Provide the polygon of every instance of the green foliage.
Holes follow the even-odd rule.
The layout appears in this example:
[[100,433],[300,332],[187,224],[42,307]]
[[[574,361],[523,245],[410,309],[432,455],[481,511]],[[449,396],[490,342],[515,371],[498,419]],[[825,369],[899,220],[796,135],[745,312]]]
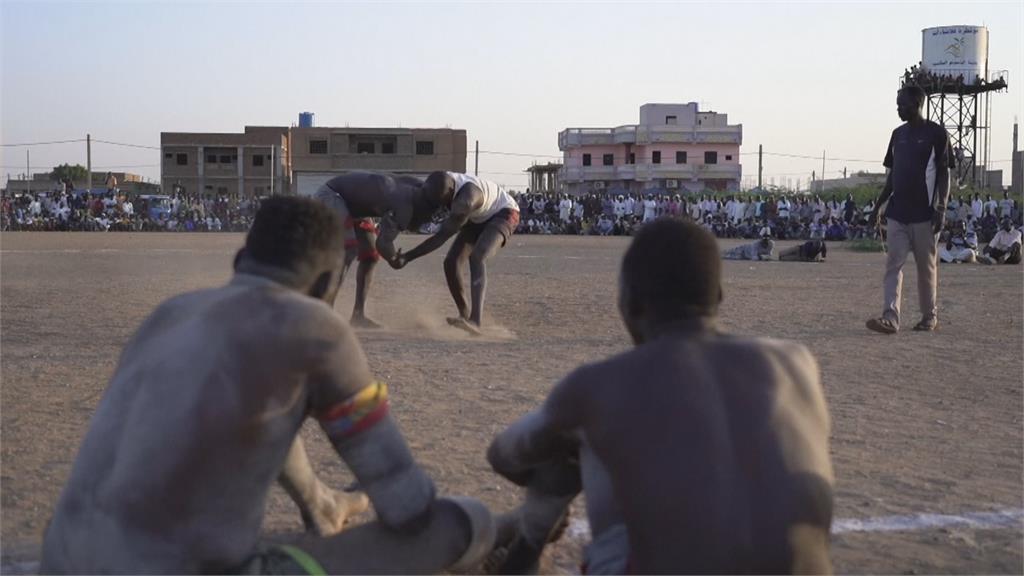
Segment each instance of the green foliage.
[[852,251],[863,252],[884,252],[884,243],[880,240],[868,238],[859,238],[861,239],[850,240],[845,243],[847,248]]
[[88,173],[86,168],[78,164],[74,165],[70,165],[66,163],[55,167],[51,173],[51,180],[58,182],[69,179],[73,182],[83,182],[87,179]]

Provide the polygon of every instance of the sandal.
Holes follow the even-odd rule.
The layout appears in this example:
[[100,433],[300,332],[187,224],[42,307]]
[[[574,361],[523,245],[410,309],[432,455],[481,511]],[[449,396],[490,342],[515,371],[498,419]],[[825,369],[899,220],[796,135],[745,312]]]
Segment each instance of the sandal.
[[898,326],[893,321],[886,318],[872,318],[866,322],[866,327],[871,330],[877,332],[890,335],[898,332]]

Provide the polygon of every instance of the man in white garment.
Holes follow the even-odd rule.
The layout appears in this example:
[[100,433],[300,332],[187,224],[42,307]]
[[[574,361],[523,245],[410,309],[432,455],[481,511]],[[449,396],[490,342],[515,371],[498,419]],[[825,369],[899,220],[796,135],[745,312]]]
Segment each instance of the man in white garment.
[[648,195],[643,202],[643,222],[646,223],[655,220],[657,216],[657,204],[652,195]]
[[975,220],[980,220],[984,213],[984,203],[981,199],[980,194],[976,193],[971,204],[971,211],[973,215]]
[[564,194],[559,204],[559,214],[560,220],[564,223],[568,222],[572,213],[573,203],[568,194]]
[[[449,289],[457,308],[458,316],[448,318],[449,324],[479,336],[486,289],[486,261],[505,245],[518,225],[520,217],[518,206],[514,198],[495,183],[468,174],[438,171],[430,174],[423,185],[424,192],[440,199],[441,205],[449,208],[449,215],[436,233],[405,254],[398,252],[394,268],[402,268],[410,262],[443,246],[449,238],[457,235],[444,261],[444,271]],[[467,304],[462,283],[462,272],[468,259],[471,279],[471,307]]]

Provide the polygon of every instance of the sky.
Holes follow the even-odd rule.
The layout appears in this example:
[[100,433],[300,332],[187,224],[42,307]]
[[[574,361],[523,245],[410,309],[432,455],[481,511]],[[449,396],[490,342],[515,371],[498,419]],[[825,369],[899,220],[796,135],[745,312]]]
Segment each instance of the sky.
[[241,132],[246,125],[291,125],[301,111],[313,111],[319,126],[451,127],[467,130],[469,150],[480,141],[480,176],[517,188],[526,187],[526,166],[558,159],[557,133],[567,127],[610,127],[637,122],[642,103],[697,102],[743,125],[742,165],[745,178],[756,175],[758,144],[765,147],[765,183],[807,185],[812,170],[820,171],[823,150],[828,178],[859,170],[879,171],[889,135],[896,126],[895,93],[903,70],[921,60],[922,28],[950,25],[983,25],[989,27],[989,70],[1008,70],[1010,90],[992,96],[991,158],[1008,185],[1013,121],[1021,115],[1024,45],[1024,2],[738,2],[651,3],[517,2],[495,3],[389,2],[61,2],[0,0],[0,130],[4,180],[25,172],[27,149],[33,172],[45,172],[54,164],[86,162],[85,142],[22,147],[18,144],[91,138],[143,147],[92,144],[93,169],[127,171],[159,180],[159,144],[161,131]]

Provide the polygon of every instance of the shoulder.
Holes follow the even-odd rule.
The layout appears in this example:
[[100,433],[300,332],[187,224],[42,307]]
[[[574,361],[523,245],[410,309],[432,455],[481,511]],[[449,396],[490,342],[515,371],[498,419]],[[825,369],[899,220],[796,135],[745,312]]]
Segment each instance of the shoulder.
[[929,120],[926,124],[927,128],[936,139],[942,141],[948,141],[949,137],[948,133],[943,127],[938,124],[934,122]]

